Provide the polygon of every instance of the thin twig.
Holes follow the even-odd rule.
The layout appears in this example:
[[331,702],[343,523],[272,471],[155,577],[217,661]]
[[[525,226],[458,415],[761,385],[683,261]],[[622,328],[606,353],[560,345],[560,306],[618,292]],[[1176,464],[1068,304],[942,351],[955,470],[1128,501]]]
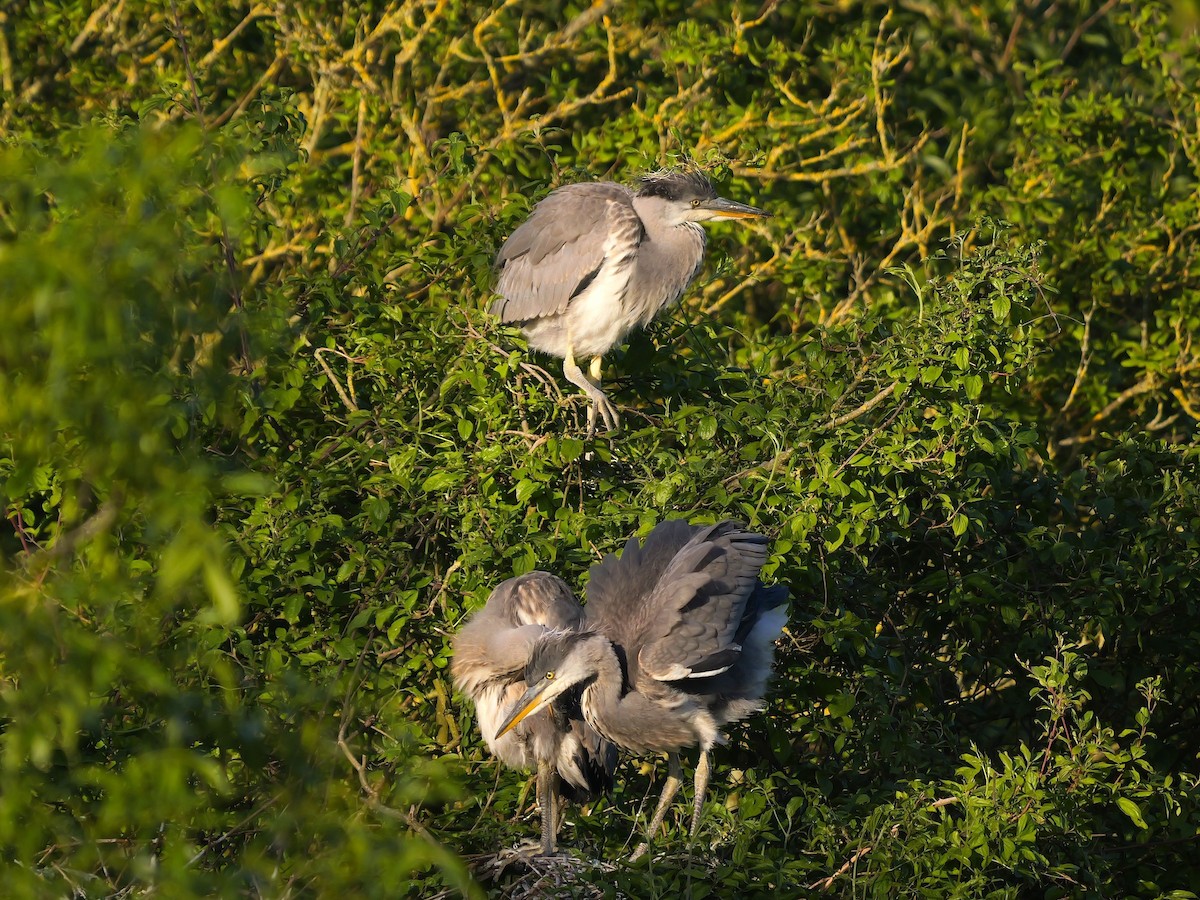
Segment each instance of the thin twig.
[[825,431],[839,427],[864,415],[878,406],[894,393],[899,384],[898,380],[882,390],[855,409],[843,415],[830,420],[824,427]]
[[1088,30],[1102,18],[1108,14],[1117,4],[1118,0],[1108,0],[1075,29],[1068,39],[1060,56],[1060,60],[1065,60],[1077,43]]
[[833,884],[836,879],[851,869],[860,859],[864,857],[872,851],[873,847],[869,845],[858,850],[834,873],[826,878],[814,882],[808,886],[810,890],[818,890],[827,891],[831,889]]

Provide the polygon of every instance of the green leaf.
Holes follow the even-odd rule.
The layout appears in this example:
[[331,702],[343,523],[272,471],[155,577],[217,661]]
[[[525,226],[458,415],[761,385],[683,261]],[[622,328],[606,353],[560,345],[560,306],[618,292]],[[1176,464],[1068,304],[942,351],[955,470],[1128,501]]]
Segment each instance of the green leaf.
[[517,484],[515,490],[516,501],[523,504],[527,502],[536,490],[538,486],[535,482],[528,478],[523,478]]
[[992,298],[992,311],[994,318],[998,321],[1006,321],[1009,315],[1011,304],[1009,298],[1003,294],[998,294]]
[[1145,821],[1137,804],[1125,797],[1119,797],[1117,800],[1117,805],[1126,816],[1132,821],[1134,825],[1141,829],[1147,829],[1148,825]]
[[453,472],[437,471],[428,476],[422,483],[422,491],[428,493],[434,493],[442,490],[455,484],[457,480],[457,476]]

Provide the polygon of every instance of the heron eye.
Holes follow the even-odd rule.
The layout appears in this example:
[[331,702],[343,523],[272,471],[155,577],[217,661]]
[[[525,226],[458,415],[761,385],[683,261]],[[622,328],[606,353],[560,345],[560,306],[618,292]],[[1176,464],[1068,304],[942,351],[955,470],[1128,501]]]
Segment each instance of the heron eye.
[[545,672],[545,679],[549,680],[553,680],[555,677],[555,673],[551,671]]
[[701,203],[701,199],[693,199],[691,202],[691,206],[694,208],[698,208]]

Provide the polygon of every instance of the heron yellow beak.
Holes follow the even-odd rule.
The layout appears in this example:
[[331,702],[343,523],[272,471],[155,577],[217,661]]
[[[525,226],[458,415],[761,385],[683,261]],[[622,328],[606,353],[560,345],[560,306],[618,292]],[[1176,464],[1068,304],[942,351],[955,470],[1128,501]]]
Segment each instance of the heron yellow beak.
[[546,686],[543,682],[529,688],[514,706],[513,710],[497,732],[495,739],[498,740],[514,728],[529,715],[536,711],[550,699],[543,698]]
[[701,203],[701,208],[707,210],[716,218],[730,218],[739,219],[771,217],[771,214],[759,208],[718,197]]

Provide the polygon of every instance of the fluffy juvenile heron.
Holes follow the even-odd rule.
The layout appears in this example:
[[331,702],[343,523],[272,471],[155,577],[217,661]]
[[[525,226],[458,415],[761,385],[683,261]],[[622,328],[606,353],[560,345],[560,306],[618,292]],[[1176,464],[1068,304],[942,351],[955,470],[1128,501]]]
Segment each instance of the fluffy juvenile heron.
[[[601,387],[602,356],[637,327],[644,327],[665,308],[677,302],[700,269],[707,239],[699,223],[717,219],[746,219],[770,216],[761,209],[718,197],[710,181],[700,171],[658,173],[643,178],[636,190],[611,182],[568,184],[553,191],[534,208],[528,219],[513,232],[496,256],[498,298],[491,309],[505,323],[520,324],[532,348],[563,358],[564,375],[589,397],[588,436],[594,435],[598,414],[609,431],[619,428],[619,414]],[[591,356],[590,375],[581,370],[576,359]]]
[[721,726],[744,718],[761,707],[773,661],[774,643],[787,621],[787,589],[781,585],[765,586],[757,578],[767,558],[767,539],[729,520],[712,526],[695,526],[676,520],[659,524],[641,545],[632,537],[620,558],[610,555],[592,568],[583,627],[576,631],[544,634],[537,638],[524,675],[528,687],[497,732],[501,737],[579,685],[583,719],[606,739],[636,754],[666,752],[670,769],[646,839],[631,858],[640,857],[659,828],[681,781],[680,750],[700,746],[690,836],[696,835],[709,779],[711,747],[722,741]]
[[492,754],[513,768],[537,768],[537,800],[542,817],[541,852],[548,856],[555,854],[559,795],[578,802],[611,789],[617,751],[581,719],[578,695],[560,694],[544,712],[528,716],[518,727],[496,734],[507,710],[528,689],[523,677],[535,645],[544,637],[569,633],[583,624],[583,613],[569,587],[561,579],[544,572],[534,572],[506,580],[493,590],[484,607],[466,623],[452,641],[451,672],[457,687],[474,701],[479,727]]

